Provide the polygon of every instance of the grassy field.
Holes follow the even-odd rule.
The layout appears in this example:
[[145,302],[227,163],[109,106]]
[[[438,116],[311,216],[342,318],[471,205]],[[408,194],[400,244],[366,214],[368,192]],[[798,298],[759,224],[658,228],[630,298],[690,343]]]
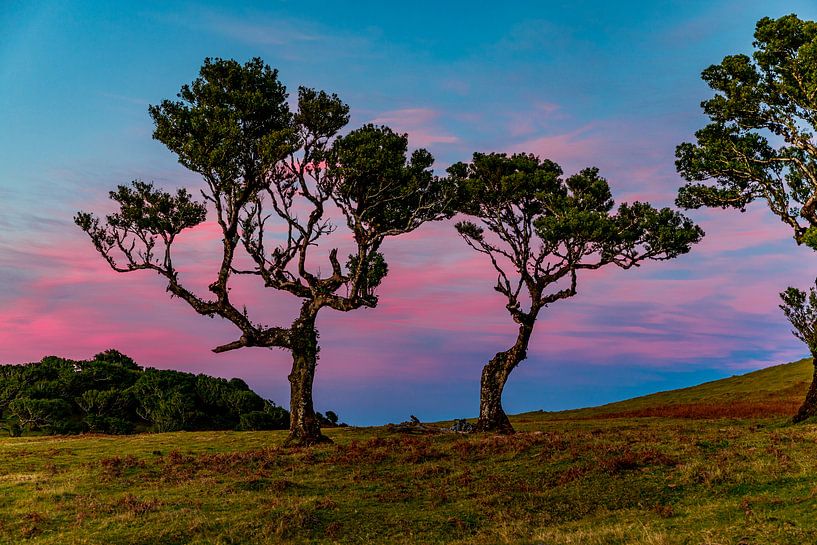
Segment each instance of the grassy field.
[[0,438],[0,542],[43,544],[287,543],[628,544],[817,544],[817,424],[789,425],[785,415],[795,410],[812,372],[808,360],[686,389],[663,393],[596,408],[558,413],[530,413],[511,418],[519,433],[509,437],[447,433],[412,435],[376,428],[327,430],[336,444],[309,449],[282,449],[283,432],[220,432],[152,434],[122,437],[96,436]]

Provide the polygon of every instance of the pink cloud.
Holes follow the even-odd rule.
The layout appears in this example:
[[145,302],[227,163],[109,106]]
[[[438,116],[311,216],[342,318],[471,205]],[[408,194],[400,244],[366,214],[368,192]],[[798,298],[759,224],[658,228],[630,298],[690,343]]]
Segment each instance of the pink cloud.
[[387,125],[395,130],[407,132],[410,138],[409,142],[412,147],[427,147],[437,144],[455,144],[460,142],[460,137],[449,134],[436,123],[442,114],[438,111],[428,108],[408,108],[384,112],[373,118],[371,123]]
[[550,159],[562,165],[567,174],[593,164],[593,160],[602,144],[602,140],[594,133],[595,127],[590,124],[568,132],[536,137],[521,141],[508,147],[507,152],[512,153],[532,153],[544,159]]
[[529,135],[548,128],[556,120],[564,119],[566,116],[562,114],[560,106],[558,104],[547,102],[535,102],[528,110],[520,112],[512,112],[508,113],[509,121],[506,126],[508,134],[515,138]]

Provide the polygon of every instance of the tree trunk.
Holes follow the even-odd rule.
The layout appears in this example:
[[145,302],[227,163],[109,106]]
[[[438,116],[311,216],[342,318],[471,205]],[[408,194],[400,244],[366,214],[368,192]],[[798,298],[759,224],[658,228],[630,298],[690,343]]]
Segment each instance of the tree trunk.
[[315,325],[315,314],[305,306],[299,318],[292,324],[291,331],[293,364],[289,379],[291,386],[290,413],[290,433],[285,445],[296,446],[303,446],[332,441],[322,434],[319,422],[314,410],[312,394],[314,376],[317,364],[318,348],[317,340],[318,334]]
[[812,417],[817,416],[817,357],[813,359],[814,372],[811,384],[807,393],[804,401],[797,413],[793,418],[793,423],[798,423]]
[[532,322],[528,324],[520,324],[518,336],[515,344],[509,350],[498,353],[483,368],[481,379],[480,400],[480,414],[476,427],[477,431],[509,434],[514,432],[513,428],[502,407],[501,399],[503,390],[510,373],[519,363],[525,359],[528,344],[533,327]]

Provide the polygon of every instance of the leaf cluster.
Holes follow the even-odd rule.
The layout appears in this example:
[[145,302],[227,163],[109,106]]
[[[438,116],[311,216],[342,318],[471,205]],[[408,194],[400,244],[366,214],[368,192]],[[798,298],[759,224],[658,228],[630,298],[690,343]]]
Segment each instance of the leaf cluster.
[[[682,215],[667,208],[657,209],[646,203],[621,204],[616,211],[608,183],[595,168],[587,168],[566,178],[557,163],[527,154],[487,154],[475,153],[471,164],[457,163],[449,169],[450,180],[457,190],[456,210],[473,218],[456,223],[457,231],[472,248],[488,256],[498,275],[496,290],[508,297],[508,310],[521,321],[519,295],[523,285],[527,288],[531,306],[528,313],[533,315],[546,304],[576,294],[576,271],[612,264],[625,268],[639,265],[641,261],[670,259],[688,251],[703,235],[702,230]],[[570,286],[549,293],[545,288],[563,279],[569,280]]]
[[335,141],[330,155],[331,175],[335,182],[333,198],[344,211],[346,217],[357,223],[350,226],[358,237],[362,235],[371,238],[410,231],[426,221],[438,219],[446,215],[447,196],[445,183],[434,176],[431,169],[434,159],[427,150],[421,148],[408,154],[408,134],[397,134],[388,127],[369,124],[353,131]]
[[177,155],[181,164],[213,181],[223,192],[234,193],[250,190],[276,162],[287,156],[298,145],[292,124],[293,116],[286,102],[288,96],[285,86],[278,80],[278,71],[272,69],[257,57],[242,65],[236,61],[206,58],[198,76],[191,84],[182,86],[176,101],[168,100],[148,108],[155,125],[154,138],[161,142]]

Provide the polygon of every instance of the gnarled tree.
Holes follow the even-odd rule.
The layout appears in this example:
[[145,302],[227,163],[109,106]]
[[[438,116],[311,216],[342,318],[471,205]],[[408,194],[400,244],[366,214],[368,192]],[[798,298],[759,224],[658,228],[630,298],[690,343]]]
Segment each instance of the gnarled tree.
[[[203,177],[202,204],[185,189],[169,194],[139,180],[109,193],[119,208],[104,220],[80,211],[74,218],[115,272],[153,271],[167,280],[167,291],[188,303],[199,314],[224,318],[238,327],[240,338],[213,349],[217,353],[248,347],[284,348],[292,353],[290,443],[309,444],[324,441],[313,406],[312,388],[318,355],[317,314],[324,307],[345,311],[377,305],[376,289],[388,271],[380,247],[385,238],[412,231],[426,221],[444,217],[446,206],[442,181],[431,173],[432,157],[425,149],[408,154],[407,136],[370,124],[341,137],[337,136],[349,121],[348,107],[335,95],[300,87],[296,112],[289,111],[287,93],[276,72],[257,58],[243,65],[231,60],[206,60],[193,84],[182,86],[178,101],[167,100],[149,110],[155,124],[154,137],[176,154],[181,164]],[[198,294],[184,284],[171,251],[179,234],[204,222],[209,206],[221,231],[222,251],[207,295]],[[237,274],[258,278],[262,286],[291,294],[302,300],[299,315],[287,326],[270,326],[250,318],[248,310],[231,299],[230,282]],[[322,256],[315,248],[337,229],[329,213],[334,212],[351,232],[352,253],[342,264],[336,247]],[[274,238],[268,232],[274,224],[285,235]],[[320,262],[329,273],[321,275]]]
[[616,212],[608,184],[593,167],[566,178],[556,163],[531,155],[475,154],[470,164],[458,163],[448,170],[459,191],[458,210],[475,219],[456,223],[457,231],[471,248],[486,255],[498,275],[495,290],[507,299],[506,307],[518,330],[515,343],[508,349],[498,353],[484,366],[481,377],[479,431],[513,432],[512,427],[502,407],[501,396],[510,373],[526,358],[529,341],[539,314],[548,304],[577,295],[578,272],[610,265],[628,269],[646,260],[666,260],[688,252],[704,233],[689,220],[667,208],[658,210],[645,203],[621,204]]
[[[702,72],[702,77],[715,92],[715,96],[701,104],[711,122],[695,133],[696,143],[682,143],[676,150],[678,172],[689,182],[680,189],[676,204],[686,208],[715,207],[744,210],[753,200],[765,201],[769,209],[792,229],[795,242],[817,249],[817,145],[814,141],[817,116],[817,23],[789,15],[777,19],[763,18],[756,24],[753,56],[740,54],[725,57],[720,64],[710,66]],[[798,416],[817,413],[817,384],[813,383]],[[794,289],[783,293],[784,308],[792,309]],[[802,330],[806,322],[793,323],[799,336],[805,339],[813,335]],[[798,313],[786,311],[791,320]]]

